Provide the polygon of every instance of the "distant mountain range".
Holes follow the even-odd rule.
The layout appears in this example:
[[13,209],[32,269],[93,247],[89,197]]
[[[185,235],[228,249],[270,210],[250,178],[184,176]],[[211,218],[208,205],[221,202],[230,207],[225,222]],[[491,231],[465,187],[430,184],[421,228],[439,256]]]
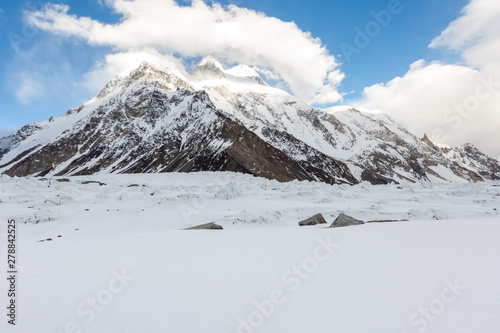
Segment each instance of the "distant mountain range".
[[268,86],[254,70],[243,64],[227,70],[213,58],[207,57],[190,73],[181,73],[169,68],[161,68],[144,62],[135,70],[118,76],[107,84],[95,98],[59,117],[25,126],[15,134],[0,139],[0,172],[12,176],[64,176],[106,173],[140,173],[218,171],[242,172],[280,181],[313,180],[334,184],[339,183],[355,184],[364,181],[376,184],[424,181],[434,182],[500,180],[500,161],[487,156],[470,144],[454,148],[438,146],[425,137],[419,139],[385,114],[348,108],[318,109],[310,106],[281,90]]

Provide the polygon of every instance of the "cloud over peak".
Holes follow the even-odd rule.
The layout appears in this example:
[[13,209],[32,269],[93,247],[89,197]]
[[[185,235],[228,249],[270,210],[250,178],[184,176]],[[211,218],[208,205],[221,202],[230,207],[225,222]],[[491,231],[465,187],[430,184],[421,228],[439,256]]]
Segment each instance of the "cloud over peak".
[[230,63],[240,63],[258,67],[271,71],[285,82],[293,93],[300,98],[323,104],[339,102],[342,98],[336,89],[344,77],[335,58],[330,55],[320,40],[301,30],[293,22],[285,22],[255,11],[231,5],[225,8],[216,3],[209,5],[200,0],[196,0],[186,6],[180,6],[173,0],[107,0],[105,4],[122,17],[120,22],[113,24],[106,24],[88,17],[78,17],[69,13],[69,7],[65,5],[47,5],[43,10],[27,13],[28,22],[41,29],[62,35],[81,38],[91,45],[112,46],[118,53],[153,51],[165,55],[175,54],[185,58],[190,58],[211,55]]

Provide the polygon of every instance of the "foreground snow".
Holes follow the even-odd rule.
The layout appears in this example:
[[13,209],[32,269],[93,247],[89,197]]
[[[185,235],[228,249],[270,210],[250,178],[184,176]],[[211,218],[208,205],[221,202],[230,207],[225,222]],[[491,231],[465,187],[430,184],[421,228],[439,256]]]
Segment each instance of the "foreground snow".
[[[306,182],[283,183],[232,173],[200,173],[194,174],[110,175],[86,177],[70,177],[68,181],[0,178],[0,220],[15,218],[18,224],[19,275],[18,318],[15,329],[2,320],[0,332],[197,332],[465,332],[500,332],[500,287],[498,283],[500,268],[498,235],[500,231],[500,183],[443,184],[333,186]],[[298,227],[297,222],[320,211],[330,223],[340,211],[364,220],[411,220],[407,222],[377,223],[337,229],[319,227]],[[222,225],[224,231],[185,231],[180,229],[213,221]],[[5,245],[6,223],[2,223],[1,240]],[[1,283],[0,294],[6,295],[6,285]],[[5,272],[5,259],[0,267]]]

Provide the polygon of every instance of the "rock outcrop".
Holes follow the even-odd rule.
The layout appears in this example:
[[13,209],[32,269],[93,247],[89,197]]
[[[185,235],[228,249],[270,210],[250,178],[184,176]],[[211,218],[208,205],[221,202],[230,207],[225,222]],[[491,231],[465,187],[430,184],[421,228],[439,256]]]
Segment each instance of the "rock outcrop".
[[345,226],[360,225],[365,223],[365,222],[352,217],[343,213],[341,213],[335,220],[331,225],[330,228],[345,227]]
[[212,222],[207,224],[199,225],[194,227],[183,229],[186,230],[223,230],[223,227]]
[[315,215],[302,221],[298,222],[299,226],[311,226],[319,224],[325,224],[327,223],[322,214],[317,214]]

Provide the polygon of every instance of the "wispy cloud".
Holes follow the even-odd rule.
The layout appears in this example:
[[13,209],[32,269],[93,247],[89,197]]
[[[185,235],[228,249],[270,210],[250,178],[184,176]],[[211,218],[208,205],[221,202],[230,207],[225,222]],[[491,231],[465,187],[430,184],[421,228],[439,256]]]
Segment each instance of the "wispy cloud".
[[37,79],[32,73],[25,72],[19,74],[17,78],[18,78],[17,87],[15,94],[16,97],[22,104],[27,105],[31,104],[32,100],[38,97],[43,96],[44,92],[44,86],[42,80]]
[[15,133],[16,131],[16,129],[10,128],[1,128],[0,126],[0,138],[2,138],[10,135]]
[[180,6],[173,0],[105,0],[105,4],[122,17],[121,22],[114,24],[105,24],[89,17],[78,17],[68,13],[69,7],[65,5],[49,5],[40,11],[27,13],[28,21],[38,28],[58,34],[80,38],[92,45],[111,46],[121,53],[144,51],[145,49],[154,50],[163,55],[175,54],[186,58],[212,55],[229,63],[241,63],[261,67],[273,72],[286,82],[294,94],[301,98],[321,103],[333,103],[343,99],[336,89],[344,77],[335,58],[330,55],[320,40],[299,29],[296,24],[280,20],[252,10],[231,5],[225,8],[215,3],[209,5],[200,0],[193,1],[188,5]]

